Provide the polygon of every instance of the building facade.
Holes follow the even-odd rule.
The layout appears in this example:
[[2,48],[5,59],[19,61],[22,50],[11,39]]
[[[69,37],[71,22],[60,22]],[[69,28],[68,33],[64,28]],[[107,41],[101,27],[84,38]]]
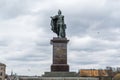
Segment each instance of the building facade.
[[104,77],[108,76],[107,70],[95,69],[82,69],[79,71],[79,75],[82,77],[97,77],[104,76]]
[[0,63],[0,80],[5,80],[6,72],[6,65],[2,63]]

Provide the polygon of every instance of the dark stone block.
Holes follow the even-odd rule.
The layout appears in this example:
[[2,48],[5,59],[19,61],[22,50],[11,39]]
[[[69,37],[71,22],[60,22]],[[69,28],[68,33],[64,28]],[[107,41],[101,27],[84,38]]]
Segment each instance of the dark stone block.
[[54,64],[52,65],[51,66],[51,72],[69,72],[69,66],[66,64],[61,64],[63,65],[58,64]]

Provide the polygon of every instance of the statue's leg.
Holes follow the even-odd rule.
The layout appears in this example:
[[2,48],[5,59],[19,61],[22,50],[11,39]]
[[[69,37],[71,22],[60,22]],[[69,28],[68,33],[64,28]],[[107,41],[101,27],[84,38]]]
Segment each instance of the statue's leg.
[[66,33],[65,30],[66,26],[64,24],[63,29],[63,33],[65,38],[66,37]]
[[62,39],[63,38],[65,38],[65,30],[63,26],[61,26],[61,31],[60,31]]
[[62,36],[62,26],[60,24],[60,29],[59,32],[61,38]]
[[62,37],[65,38],[65,32],[63,30],[62,35]]
[[63,33],[64,39],[66,36],[65,31],[65,27],[63,25]]
[[59,23],[57,26],[57,35],[59,38],[60,34],[60,32],[59,34],[60,30]]
[[66,37],[66,34],[64,29],[64,37]]

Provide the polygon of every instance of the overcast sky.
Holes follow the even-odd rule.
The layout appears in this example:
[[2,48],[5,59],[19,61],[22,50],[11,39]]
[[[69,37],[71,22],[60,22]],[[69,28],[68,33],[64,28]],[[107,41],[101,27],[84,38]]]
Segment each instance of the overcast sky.
[[68,63],[70,66],[70,71],[73,71],[78,72],[79,69],[87,69],[95,68],[99,69],[100,68],[104,69],[107,66],[120,67],[120,63],[119,65],[120,59],[120,0],[0,0],[0,62],[6,64],[7,74],[11,74],[11,70],[19,75],[37,75],[39,76],[45,72],[49,72],[50,71],[50,67],[52,63],[52,45],[50,45],[50,40],[54,37],[56,37],[56,34],[51,31],[50,28],[51,28],[50,23],[50,16],[53,16],[57,14],[59,8],[60,9],[61,9],[63,14],[65,17],[65,22],[67,26],[67,30],[66,31],[67,37],[70,41],[68,45]]

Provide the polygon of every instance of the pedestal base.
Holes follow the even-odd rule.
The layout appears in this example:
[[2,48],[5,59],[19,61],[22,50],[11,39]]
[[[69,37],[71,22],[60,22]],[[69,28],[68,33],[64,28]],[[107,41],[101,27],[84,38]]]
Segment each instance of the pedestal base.
[[69,72],[69,65],[65,64],[52,64],[51,67],[51,72]]
[[41,76],[44,77],[77,77],[78,76],[76,72],[45,72],[45,74]]

